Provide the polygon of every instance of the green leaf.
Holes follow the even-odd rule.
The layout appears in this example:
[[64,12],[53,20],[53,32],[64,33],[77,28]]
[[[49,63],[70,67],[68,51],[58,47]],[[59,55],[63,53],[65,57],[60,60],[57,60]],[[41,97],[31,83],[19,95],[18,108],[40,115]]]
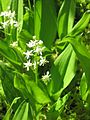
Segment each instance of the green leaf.
[[53,66],[51,70],[51,78],[52,78],[49,89],[50,93],[54,98],[55,99],[57,99],[60,95],[63,90],[69,85],[73,78],[75,74],[75,54],[73,50],[71,45],[69,44],[65,49],[57,58],[55,61]]
[[26,12],[23,17],[23,29],[27,30],[29,33],[30,34],[34,35],[34,15],[33,11],[26,11]]
[[43,40],[45,45],[49,48],[51,48],[51,46],[56,36],[57,25],[56,22],[56,16],[55,1],[53,0],[52,1],[46,0],[36,0],[35,5],[35,34],[37,38],[37,39],[41,39]]
[[[48,92],[47,94],[45,90],[45,92],[43,91],[42,90],[34,81],[31,81],[29,77],[25,74],[19,74],[20,76],[19,75],[17,79],[15,76],[15,82],[14,83],[15,87],[21,91],[22,91],[23,94],[27,93],[27,90],[29,94],[30,97],[31,95],[32,99],[35,99],[35,100],[33,100],[34,103],[36,99],[37,102],[41,104],[44,104],[50,102],[50,97],[49,99]],[[27,97],[28,94],[26,95]],[[27,98],[29,98],[28,96]]]
[[85,45],[80,42],[80,38],[76,38],[78,37],[74,38],[69,38],[69,40],[72,45],[75,52],[77,56],[80,61],[84,71],[85,71],[85,73],[87,80],[88,84],[87,82],[89,89],[90,87],[90,79],[89,81],[90,77],[90,54],[86,48]]
[[28,102],[23,101],[19,106],[16,111],[12,120],[33,120],[33,117],[31,113],[30,103]]
[[[2,64],[4,63],[0,63],[0,77],[2,84],[4,92],[6,96],[6,100],[11,103],[15,97],[16,97],[20,95],[19,91],[14,88],[14,84],[13,81],[14,75],[12,71],[8,69],[5,65]],[[11,89],[12,87],[12,91]]]
[[73,28],[71,32],[69,32],[71,33],[67,35],[69,36],[76,36],[82,33],[83,31],[83,29],[84,31],[87,26],[90,20],[90,10],[89,10],[85,12],[82,17],[78,22]]
[[14,87],[20,91],[24,97],[25,98],[29,98],[29,93],[26,87],[26,85],[24,81],[21,76],[17,75],[15,75],[14,80]]
[[11,3],[12,0],[6,0],[4,3],[4,0],[1,0],[2,7],[3,11],[5,11],[9,8],[7,7],[10,7]]
[[[25,115],[25,109],[27,112],[28,107],[27,109],[26,102],[24,100],[19,106],[16,111],[12,120],[23,120],[23,115]],[[26,118],[26,120],[27,120],[27,119]]]
[[[12,0],[12,5],[11,3],[12,11],[15,11],[17,15],[18,11],[18,0]],[[17,16],[16,17],[17,19]]]
[[81,96],[84,101],[87,99],[88,93],[87,86],[87,82],[85,74],[84,73],[81,79],[80,86],[80,92]]
[[42,0],[36,0],[34,4],[35,6],[35,7],[34,11],[35,9],[34,14],[34,27],[35,31],[34,32],[36,33],[34,33],[36,36],[38,40],[40,38],[40,34],[41,24],[41,19],[42,15],[41,17],[42,12],[41,14],[42,8]]
[[65,97],[60,98],[57,100],[55,109],[56,111],[60,111],[60,113],[62,109],[64,109],[65,104],[68,99],[69,95],[69,93],[64,96]]
[[16,103],[19,98],[20,100],[20,97],[16,97],[18,98],[15,98],[10,106],[10,107],[7,112],[3,119],[4,120],[10,120],[11,110],[11,109],[14,103],[15,104]]
[[[14,85],[22,93],[22,95],[25,99],[29,99],[29,101],[32,107],[35,111],[39,111],[41,109],[42,106],[36,102],[37,102],[33,94],[32,94],[31,87],[29,86],[29,82],[28,81],[31,81],[29,80],[30,79],[30,77],[27,77],[27,75],[26,74],[23,74],[23,75],[21,73],[16,72],[18,74],[15,76],[15,78],[14,78]],[[29,79],[28,78],[29,78]],[[26,81],[27,81],[27,82]],[[28,85],[27,85],[28,84]],[[35,89],[35,88],[34,89]]]
[[21,30],[22,30],[23,22],[23,0],[18,0],[18,19],[17,19],[19,24],[18,31],[19,34]]
[[88,103],[90,104],[90,53],[89,52],[84,45],[85,44],[81,44],[80,40],[81,39],[77,37],[75,38],[71,39],[73,38],[70,39],[69,37],[69,42],[71,43],[76,54],[81,63],[83,69],[85,73],[87,85],[87,92],[85,96],[84,96]]
[[9,47],[7,43],[4,41],[0,40],[0,54],[1,54],[8,60],[12,63],[16,65],[17,65],[21,66],[21,62],[20,64],[19,60],[16,55],[13,49]]
[[61,7],[60,8],[58,16],[58,34],[60,38],[62,38],[68,34],[71,30],[73,26],[75,14],[76,5],[74,0],[64,0]]
[[29,92],[30,90],[33,97],[37,102],[41,104],[45,104],[50,102],[50,98],[48,96],[48,94],[47,94],[40,89],[34,81],[30,81],[30,79],[27,83],[26,81],[26,85]]

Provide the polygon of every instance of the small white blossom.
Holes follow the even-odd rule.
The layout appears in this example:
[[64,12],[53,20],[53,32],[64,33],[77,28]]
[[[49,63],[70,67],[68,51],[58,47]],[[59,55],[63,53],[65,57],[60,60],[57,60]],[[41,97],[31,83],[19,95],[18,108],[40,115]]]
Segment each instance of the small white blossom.
[[44,64],[50,62],[48,61],[44,58],[41,56],[40,57],[40,61],[39,65],[42,66],[44,66]]
[[44,75],[42,76],[42,80],[49,80],[51,75],[50,76],[49,71],[47,71],[46,75]]
[[36,38],[36,36],[33,36],[34,41]]
[[19,25],[17,21],[14,21],[14,27],[16,27],[16,29]]
[[10,18],[11,14],[12,14],[10,9],[7,13],[7,17]]
[[8,16],[8,12],[6,11],[2,12],[1,12],[0,16],[4,16],[4,17]]
[[42,55],[42,48],[38,46],[37,46],[35,50],[33,51],[36,53],[38,53],[38,56],[39,54]]
[[11,10],[7,11],[1,12],[0,16],[11,18],[14,18],[15,16],[15,11],[11,12]]
[[10,14],[10,18],[14,18],[15,16],[15,11],[14,11]]
[[24,63],[24,67],[28,69],[26,70],[29,71],[29,66],[30,68],[33,64],[29,61],[31,60],[27,61],[27,63]]
[[42,39],[41,41],[40,39],[38,42],[39,45],[42,45],[43,43]]
[[10,25],[12,26],[14,24],[14,20],[12,19],[10,19]]
[[13,47],[17,47],[18,46],[18,42],[16,41],[14,42],[11,44],[9,44]]
[[18,22],[13,19],[10,19],[9,23],[12,27],[14,24],[14,27],[18,27]]
[[27,45],[30,49],[31,48],[35,46],[36,46],[37,41],[35,40],[36,41],[31,40]]
[[30,50],[28,50],[22,54],[25,54],[27,59],[29,59],[29,57],[33,55],[33,50],[28,51]]
[[4,21],[6,22],[1,22],[3,28],[7,27],[9,22],[10,21]]

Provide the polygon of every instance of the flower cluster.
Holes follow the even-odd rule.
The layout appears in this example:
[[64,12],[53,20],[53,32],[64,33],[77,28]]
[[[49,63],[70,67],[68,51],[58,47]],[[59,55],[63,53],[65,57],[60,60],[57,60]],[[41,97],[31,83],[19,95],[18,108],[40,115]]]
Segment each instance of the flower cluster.
[[22,54],[24,54],[27,61],[28,62],[24,63],[24,67],[28,70],[26,71],[29,71],[29,68],[32,67],[34,69],[38,68],[37,67],[37,65],[41,66],[45,66],[43,65],[48,62],[49,61],[47,61],[45,56],[43,56],[43,52],[45,48],[43,44],[43,41],[41,40],[36,40],[36,38],[37,37],[33,36],[33,40],[30,40],[29,43],[26,44],[28,48],[28,50],[27,51]]
[[0,28],[2,29],[7,27],[10,26],[18,27],[18,23],[15,19],[15,11],[11,12],[11,10],[7,10],[9,11],[5,11],[0,13],[0,17],[3,17],[3,22],[0,22]]

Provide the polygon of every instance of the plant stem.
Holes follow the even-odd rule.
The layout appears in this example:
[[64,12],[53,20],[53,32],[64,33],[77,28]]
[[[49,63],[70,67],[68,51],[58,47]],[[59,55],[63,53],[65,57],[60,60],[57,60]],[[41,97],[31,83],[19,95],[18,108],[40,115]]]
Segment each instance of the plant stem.
[[28,4],[30,11],[31,9],[31,5],[30,0],[28,0]]
[[38,66],[36,61],[36,63],[35,73],[35,77],[36,83],[37,85],[38,79]]

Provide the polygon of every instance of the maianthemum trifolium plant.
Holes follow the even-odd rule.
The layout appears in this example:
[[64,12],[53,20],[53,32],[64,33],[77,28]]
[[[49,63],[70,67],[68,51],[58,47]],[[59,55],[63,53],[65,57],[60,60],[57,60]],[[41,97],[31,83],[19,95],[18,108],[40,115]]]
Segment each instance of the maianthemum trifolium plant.
[[[73,81],[76,82],[77,76],[77,72],[78,66],[77,61],[79,61],[81,73],[79,77],[80,81],[79,88],[79,94],[86,108],[89,110],[90,106],[90,53],[84,44],[82,40],[83,32],[88,25],[90,21],[90,10],[85,11],[80,19],[76,23],[75,18],[77,2],[76,0],[63,0],[59,1],[51,0],[8,0],[0,0],[0,60],[0,78],[1,82],[4,92],[7,104],[9,104],[9,106],[3,120],[62,120],[62,114],[66,112],[66,107],[70,104],[69,100],[72,95],[72,89],[74,86]],[[63,119],[69,119],[68,117]]]

